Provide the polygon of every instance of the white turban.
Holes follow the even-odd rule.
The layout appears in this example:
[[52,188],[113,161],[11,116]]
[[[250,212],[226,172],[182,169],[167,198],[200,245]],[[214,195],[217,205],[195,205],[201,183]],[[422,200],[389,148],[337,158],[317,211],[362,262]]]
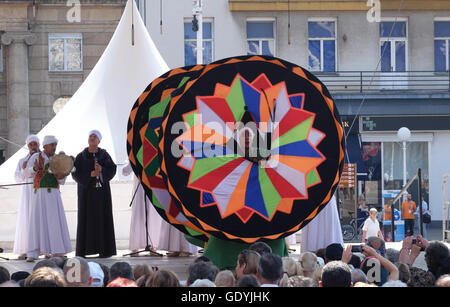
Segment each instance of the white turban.
[[26,140],[26,143],[27,145],[31,143],[32,142],[37,142],[35,143],[40,144],[40,141],[37,135],[29,135]]
[[97,130],[93,130],[89,132],[89,137],[93,134],[95,134],[101,142],[102,138],[102,136],[100,132]]
[[46,136],[44,137],[43,146],[50,144],[57,143],[58,143],[58,139],[54,136]]

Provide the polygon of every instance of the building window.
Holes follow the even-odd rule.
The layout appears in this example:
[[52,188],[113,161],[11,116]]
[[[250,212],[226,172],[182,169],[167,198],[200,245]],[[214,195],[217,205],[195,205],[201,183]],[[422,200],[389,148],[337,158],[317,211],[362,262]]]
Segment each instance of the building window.
[[336,51],[337,47],[336,42],[336,21],[328,20],[308,20],[308,46],[309,56],[308,58],[310,70],[315,71],[332,72],[336,72]]
[[49,34],[49,72],[79,72],[83,70],[82,38],[82,34]]
[[275,20],[271,19],[266,21],[262,20],[248,20],[246,25],[247,37],[247,55],[260,55],[275,56]]
[[434,38],[435,50],[435,71],[439,71],[441,72],[445,71],[449,71],[450,65],[449,60],[450,62],[450,21],[434,21],[434,34],[435,40]]
[[405,72],[407,68],[407,22],[397,20],[395,21],[382,21],[380,24],[381,62],[381,72]]
[[135,0],[137,7],[138,11],[139,11],[144,22],[144,24],[147,24],[146,15],[146,0]]
[[[192,19],[190,20],[185,20],[184,25],[184,35],[185,65],[188,66],[197,64],[197,32],[192,31]],[[203,19],[203,64],[208,64],[213,62],[213,22]]]

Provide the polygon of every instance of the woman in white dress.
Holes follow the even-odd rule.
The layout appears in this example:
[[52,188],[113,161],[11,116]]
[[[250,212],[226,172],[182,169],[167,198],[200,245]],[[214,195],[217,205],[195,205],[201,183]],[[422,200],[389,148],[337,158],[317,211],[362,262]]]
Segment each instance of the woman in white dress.
[[40,141],[36,135],[31,135],[27,138],[26,142],[29,152],[26,156],[19,161],[15,173],[15,179],[16,183],[24,183],[22,190],[18,211],[15,238],[13,252],[19,255],[19,260],[25,260],[28,246],[27,235],[30,220],[31,198],[34,189],[32,184],[33,182],[33,177],[26,177],[25,172],[29,161],[33,154],[39,151]]
[[147,206],[147,217],[148,221],[147,226],[148,226],[149,244],[153,252],[158,249],[159,238],[161,230],[161,224],[164,222],[162,218],[157,212],[150,200],[146,195],[142,185],[132,171],[131,163],[129,164],[123,168],[122,173],[125,176],[133,175],[133,187],[132,191],[134,198],[132,205],[132,209],[129,244],[129,249],[134,253],[141,249],[145,249],[147,242],[146,237],[147,233],[146,228],[146,223],[145,206]]
[[162,250],[168,251],[167,256],[172,257],[183,257],[197,254],[198,250],[198,247],[191,244],[186,240],[183,233],[170,224],[164,221],[161,226],[161,234],[158,246]]
[[[159,215],[149,200],[145,195],[144,189],[134,174],[134,182],[133,193],[137,190],[135,198],[132,205],[132,214],[130,232],[130,250],[135,251],[146,246],[145,235],[145,204],[144,199],[146,198],[148,208],[149,206],[148,214],[149,238],[154,249],[168,251],[168,256],[171,257],[188,256],[197,253],[198,248],[188,242],[185,238],[183,233],[167,222]],[[126,176],[132,173],[132,169],[129,163],[123,170],[123,175]]]
[[301,253],[308,252],[314,252],[322,248],[324,248],[333,243],[344,245],[342,234],[340,221],[337,208],[336,199],[334,195],[330,201],[320,213],[306,226],[302,230]]

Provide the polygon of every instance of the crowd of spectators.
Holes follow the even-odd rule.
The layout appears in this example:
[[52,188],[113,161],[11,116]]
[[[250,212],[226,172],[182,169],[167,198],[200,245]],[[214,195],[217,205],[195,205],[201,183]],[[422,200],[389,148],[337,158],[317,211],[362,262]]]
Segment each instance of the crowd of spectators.
[[[235,268],[221,271],[205,256],[197,257],[189,266],[186,280],[181,280],[172,271],[149,266],[145,264],[139,264],[132,267],[128,262],[116,262],[110,267],[78,257],[67,259],[56,257],[38,262],[31,273],[23,271],[12,273],[0,265],[0,287],[381,287],[450,287],[450,253],[448,247],[441,242],[435,241],[429,242],[420,235],[416,238],[408,237],[403,241],[401,250],[387,249],[383,240],[376,237],[369,238],[368,243],[356,247],[349,245],[345,248],[339,244],[332,244],[318,251],[302,253],[299,258],[289,257],[282,258],[272,252],[271,248],[263,242],[257,242],[238,255]],[[424,255],[427,270],[413,266],[421,251]]]

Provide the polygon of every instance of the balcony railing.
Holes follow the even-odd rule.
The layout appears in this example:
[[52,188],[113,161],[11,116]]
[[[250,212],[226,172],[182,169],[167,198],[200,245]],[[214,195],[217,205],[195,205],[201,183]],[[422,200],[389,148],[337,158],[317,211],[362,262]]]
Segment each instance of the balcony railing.
[[433,93],[441,93],[443,92],[450,93],[450,72],[422,71],[390,72],[368,71],[340,71],[331,73],[321,72],[313,72],[327,87],[330,92],[335,93],[376,93],[389,91],[394,92],[410,92]]

